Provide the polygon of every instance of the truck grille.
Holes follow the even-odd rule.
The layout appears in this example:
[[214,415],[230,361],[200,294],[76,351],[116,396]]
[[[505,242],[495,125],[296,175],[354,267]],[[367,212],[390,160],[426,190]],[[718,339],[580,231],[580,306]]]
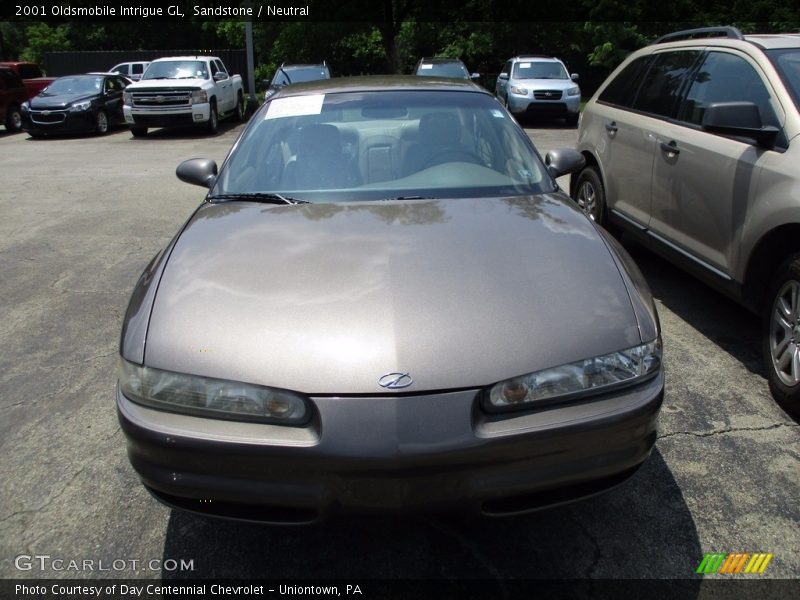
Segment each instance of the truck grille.
[[538,90],[534,92],[534,98],[537,100],[557,100],[561,99],[562,95],[562,90]]
[[152,91],[132,92],[133,107],[158,108],[165,108],[181,106],[191,106],[191,96],[192,92],[184,90],[178,91],[165,91]]

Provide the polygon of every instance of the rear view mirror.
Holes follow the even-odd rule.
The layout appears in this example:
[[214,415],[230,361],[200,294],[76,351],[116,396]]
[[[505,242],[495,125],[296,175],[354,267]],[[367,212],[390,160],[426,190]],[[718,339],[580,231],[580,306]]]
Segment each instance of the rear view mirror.
[[545,163],[549,172],[554,178],[579,171],[585,166],[585,157],[576,150],[569,148],[550,150],[545,157]]
[[575,73],[573,73],[570,75],[570,79],[573,81],[578,81],[579,79],[579,74]]
[[723,103],[711,103],[704,111],[701,128],[707,132],[730,136],[750,138],[760,146],[767,148],[772,148],[779,131],[776,127],[763,124],[759,110],[754,102],[725,102]]
[[503,80],[508,80],[509,76],[507,73],[501,73],[498,75],[498,79]]
[[470,76],[470,80],[476,82],[480,80],[480,74],[476,72],[477,73],[471,73]]
[[210,189],[216,181],[217,169],[217,165],[215,161],[211,159],[194,158],[184,161],[177,167],[176,172],[177,177],[182,181]]

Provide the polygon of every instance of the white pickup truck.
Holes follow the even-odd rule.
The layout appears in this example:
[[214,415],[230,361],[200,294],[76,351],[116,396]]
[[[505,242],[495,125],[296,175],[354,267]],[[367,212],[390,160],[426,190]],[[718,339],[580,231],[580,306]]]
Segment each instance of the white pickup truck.
[[146,135],[149,127],[183,127],[192,125],[205,127],[210,134],[217,131],[219,118],[234,116],[242,122],[246,117],[246,109],[242,78],[238,75],[230,75],[220,59],[212,56],[183,56],[157,59],[151,62],[140,81],[130,84],[123,93],[123,110],[125,119],[135,137]]

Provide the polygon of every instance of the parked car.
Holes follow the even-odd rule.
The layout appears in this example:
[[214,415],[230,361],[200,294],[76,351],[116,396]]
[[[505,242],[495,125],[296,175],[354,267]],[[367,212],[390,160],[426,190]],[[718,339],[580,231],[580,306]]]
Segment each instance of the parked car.
[[7,131],[14,132],[21,130],[21,104],[27,100],[27,91],[19,77],[10,69],[0,67],[0,122],[4,124]]
[[470,73],[464,64],[460,59],[454,58],[441,57],[427,58],[423,57],[418,62],[415,68],[414,74],[418,76],[443,77],[472,80],[477,82],[480,78],[480,73]]
[[0,67],[9,68],[20,77],[27,91],[27,95],[29,99],[36,95],[54,81],[55,78],[45,76],[39,67],[35,63],[13,61],[9,62],[0,62]]
[[664,393],[659,326],[655,307],[644,280],[624,248],[588,219],[559,188],[554,177],[582,168],[582,158],[572,149],[550,151],[543,165],[529,137],[487,91],[467,82],[404,76],[334,79],[287,86],[260,107],[220,168],[210,159],[191,159],[178,166],[177,177],[207,189],[206,199],[139,278],[123,322],[117,408],[132,465],[153,495],[170,506],[220,516],[269,522],[308,523],[336,511],[431,510],[458,507],[496,516],[523,512],[588,496],[623,482],[646,460],[656,439],[656,419]]
[[735,28],[696,29],[667,35],[633,54],[616,69],[587,104],[580,125],[578,147],[588,163],[572,185],[572,195],[589,216],[605,226],[626,231],[662,255],[763,317],[763,359],[772,394],[788,411],[800,413],[800,168],[800,37],[796,35],[743,35]]
[[265,101],[282,88],[287,85],[304,82],[328,79],[331,77],[330,70],[325,60],[319,64],[289,64],[283,63],[276,71],[265,93]]
[[219,118],[233,117],[239,121],[246,121],[246,108],[243,83],[240,75],[230,74],[221,60],[213,56],[186,56],[161,58],[152,61],[140,81],[132,83],[123,95],[125,119],[135,137],[146,136],[149,127],[178,127],[197,126],[202,127],[212,134],[217,132]]
[[577,125],[580,112],[581,91],[576,83],[579,77],[576,73],[570,74],[562,61],[555,57],[540,55],[528,55],[511,58],[507,61],[497,79],[495,89],[496,97],[516,116],[542,116],[563,117],[568,125],[573,126]]
[[151,63],[147,61],[140,61],[136,62],[127,62],[116,65],[108,71],[111,72],[123,75],[134,81],[140,80],[144,72]]
[[116,124],[124,124],[122,109],[122,92],[132,81],[115,73],[89,73],[58,78],[44,90],[21,106],[22,128],[34,137],[58,133],[94,132],[100,135],[107,133],[110,127]]

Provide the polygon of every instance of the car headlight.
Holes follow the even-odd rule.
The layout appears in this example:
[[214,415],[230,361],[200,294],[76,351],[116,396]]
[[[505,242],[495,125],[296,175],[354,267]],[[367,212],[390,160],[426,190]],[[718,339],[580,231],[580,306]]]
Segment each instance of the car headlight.
[[590,393],[595,394],[623,385],[627,385],[654,376],[660,368],[662,351],[660,337],[651,342],[608,354],[578,361],[532,373],[497,383],[490,389],[484,406],[489,410],[527,409],[556,400],[563,400]]
[[573,96],[580,95],[580,88],[577,86],[570,88],[566,92],[568,96]]
[[199,104],[208,103],[208,98],[206,90],[193,90],[191,96],[192,104]]
[[278,423],[286,425],[300,425],[308,420],[309,412],[306,402],[302,397],[292,392],[250,384],[171,372],[137,365],[120,358],[119,383],[122,393],[131,401],[160,410],[221,419]]
[[128,105],[128,106],[132,105],[132,92],[127,91],[123,91],[122,97],[123,103],[124,105]]
[[511,93],[519,95],[528,95],[528,90],[525,88],[513,86],[512,85],[509,89]]
[[74,104],[70,106],[70,111],[77,112],[89,110],[91,106],[91,100],[80,102]]

